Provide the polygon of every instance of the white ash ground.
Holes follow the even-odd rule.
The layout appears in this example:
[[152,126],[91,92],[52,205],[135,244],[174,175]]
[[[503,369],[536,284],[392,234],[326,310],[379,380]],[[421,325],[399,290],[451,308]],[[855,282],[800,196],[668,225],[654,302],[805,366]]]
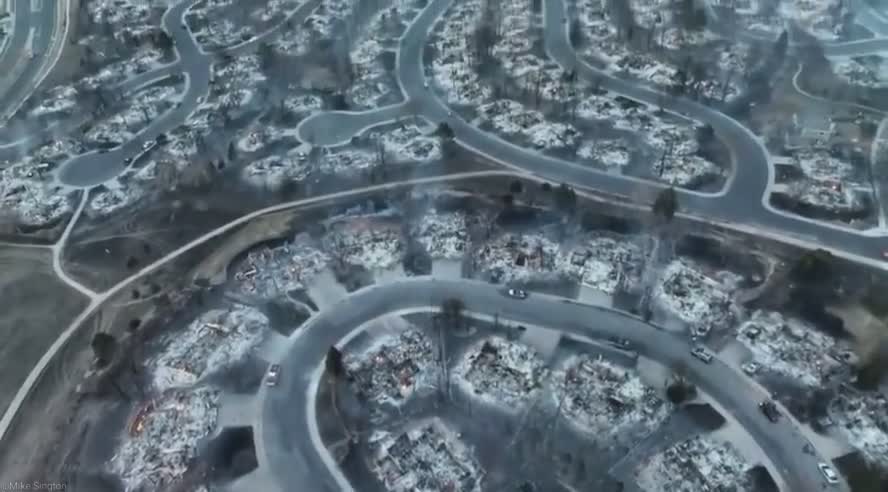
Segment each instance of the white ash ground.
[[465,214],[461,212],[446,212],[440,213],[433,209],[426,213],[418,224],[412,228],[411,235],[421,243],[434,259],[458,260],[464,256],[467,239]]
[[481,0],[469,0],[464,2],[455,2],[439,22],[429,41],[434,48],[435,54],[429,69],[436,88],[442,90],[448,103],[459,105],[477,105],[489,100],[492,95],[491,89],[480,82],[473,60],[474,46],[472,41],[474,28],[481,19]]
[[561,411],[569,422],[585,433],[592,435],[601,440],[617,439],[635,431],[645,432],[656,427],[667,418],[670,409],[653,388],[645,386],[635,372],[599,357],[595,358],[587,355],[569,357],[552,375],[555,389],[552,395],[555,405],[560,405]]
[[434,385],[435,369],[435,354],[432,343],[424,333],[414,328],[399,333],[381,337],[373,341],[372,345],[357,353],[349,352],[344,356],[344,363],[350,377],[354,378],[352,384],[359,393],[367,396],[368,400],[380,404],[399,406],[406,402],[416,391]]
[[324,251],[336,261],[340,260],[348,264],[363,266],[368,270],[384,270],[392,267],[400,262],[403,246],[401,241],[400,224],[394,220],[382,220],[372,216],[365,219],[343,219],[330,222],[328,226],[329,231],[323,239]]
[[183,330],[175,332],[162,341],[163,347],[158,355],[149,362],[149,369],[152,373],[152,387],[160,393],[172,388],[180,388],[192,386],[204,378],[243,359],[262,339],[269,326],[269,321],[261,312],[254,308],[242,305],[236,305],[226,310],[217,309],[206,312],[192,322]]
[[[381,57],[386,52],[393,57],[397,48],[398,39],[406,27],[407,23],[417,15],[420,9],[417,0],[394,0],[389,8],[381,9],[371,17],[367,25],[363,28],[351,51],[352,68],[354,79],[345,96],[351,101],[351,106],[356,109],[366,109],[378,107],[384,98],[392,99],[392,94],[398,90],[390,71],[385,68]],[[398,94],[397,99],[402,99]]]
[[295,137],[296,133],[294,129],[283,129],[273,125],[264,124],[257,122],[248,131],[248,132],[240,138],[236,140],[236,149],[242,152],[250,153],[257,152],[267,145],[272,142],[278,141],[289,136]]
[[784,191],[792,198],[803,204],[830,211],[841,212],[862,212],[866,210],[867,205],[858,189],[848,186],[837,186],[832,182],[820,180],[799,180],[788,184],[784,187]]
[[751,467],[731,444],[716,441],[708,437],[696,437],[671,447],[661,453],[654,455],[636,471],[636,479],[639,486],[644,490],[652,492],[696,492],[714,490],[726,490],[750,492],[754,489],[748,478],[747,472]]
[[135,204],[149,193],[157,184],[156,161],[151,161],[141,168],[129,170],[114,180],[104,183],[100,190],[94,191],[85,212],[89,217],[100,217],[107,216],[116,211]]
[[108,470],[121,478],[127,492],[134,492],[142,490],[161,490],[173,483],[184,474],[190,461],[197,455],[198,443],[212,432],[216,425],[220,392],[212,388],[203,387],[195,389],[171,391],[151,401],[142,421],[143,428],[134,435],[126,434],[122,436],[120,445],[108,463]]
[[330,39],[335,36],[334,29],[341,23],[347,23],[353,21],[355,3],[344,0],[323,0],[320,4],[306,19],[301,25],[284,29],[271,44],[277,51],[289,55],[298,56],[306,54],[310,49],[313,43],[323,39]]
[[728,272],[716,272],[711,276],[699,265],[685,258],[679,258],[669,263],[659,277],[653,292],[653,302],[676,316],[683,322],[701,334],[715,327],[726,326],[732,322],[739,308],[733,304],[732,293],[739,278]]
[[804,322],[794,318],[785,318],[780,313],[757,311],[740,326],[737,339],[751,351],[753,360],[770,372],[780,374],[806,387],[819,387],[830,375],[843,372],[854,359],[849,348]]
[[302,153],[294,148],[284,154],[272,155],[251,162],[243,168],[242,175],[244,180],[248,183],[264,189],[278,189],[286,183],[302,181],[308,177],[311,171]]
[[130,104],[125,110],[96,122],[84,133],[83,137],[87,142],[95,144],[113,144],[118,145],[135,138],[136,134],[145,128],[162,114],[174,106],[180,99],[179,88],[172,86],[156,86],[141,91],[132,96],[128,100]]
[[491,336],[474,343],[464,354],[452,372],[453,382],[467,394],[480,399],[484,402],[503,406],[513,411],[523,406],[540,390],[548,372],[540,355],[527,345],[507,340],[501,337]]
[[14,166],[0,169],[0,206],[4,211],[5,216],[11,215],[12,222],[23,225],[40,227],[51,224],[73,210],[73,205],[68,196],[68,191],[62,187],[40,179],[21,178],[15,176],[21,173],[26,176],[34,171],[22,171],[23,166]]
[[[442,147],[441,138],[427,133],[413,122],[375,128],[361,135],[362,139],[376,144],[378,148],[372,149],[363,147],[345,146],[334,148],[323,148],[319,155],[310,155],[302,148],[294,148],[283,154],[275,154],[252,162],[243,168],[242,175],[247,182],[257,186],[274,189],[289,181],[303,181],[318,173],[326,175],[349,176],[388,164],[425,164],[442,159]],[[263,147],[296,136],[295,129],[270,127],[258,125],[237,142],[240,150],[253,152],[260,151]]]
[[267,79],[260,69],[260,59],[257,54],[234,57],[226,63],[214,64],[212,70],[212,78],[210,98],[199,106],[199,110],[221,111],[228,111],[244,107],[252,100],[257,90]]
[[[639,103],[622,103],[603,95],[592,95],[580,101],[576,109],[576,116],[590,120],[603,120],[612,121],[615,128],[630,131],[644,136],[646,145],[660,158],[651,160],[652,172],[664,181],[677,186],[687,186],[709,177],[719,177],[724,173],[716,164],[698,155],[699,148],[695,133],[697,129],[692,122],[680,123],[668,121],[658,113],[658,109]],[[627,148],[627,143],[618,140],[599,151],[598,158],[603,165],[608,165],[605,152],[617,152],[616,156],[619,162],[623,159],[622,148]],[[598,141],[593,141],[587,144],[594,147]]]
[[826,150],[821,149],[795,151],[792,156],[793,161],[803,172],[804,178],[788,183],[783,187],[787,194],[802,203],[822,209],[833,211],[843,211],[852,212],[865,210],[866,205],[865,196],[869,194],[869,185],[855,178],[855,169],[849,161],[832,155]]
[[162,13],[165,8],[164,2],[145,2],[137,0],[91,0],[85,3],[85,9],[90,21],[97,24],[110,26],[108,32],[113,35],[114,39],[119,42],[124,42],[128,40],[144,40],[161,32],[160,26],[152,22],[152,16],[153,4],[157,4],[159,10],[155,10],[155,14]]
[[829,415],[836,424],[835,428],[844,436],[848,443],[862,451],[868,460],[883,467],[888,466],[888,402],[883,394],[877,393],[858,393],[851,389],[841,389],[830,404]]
[[392,159],[397,162],[413,162],[422,163],[441,159],[442,155],[440,138],[428,135],[415,123],[403,123],[391,127],[370,131],[366,137],[371,141],[376,141],[380,143],[385,154],[386,160]]
[[324,252],[313,246],[306,235],[298,235],[293,241],[274,248],[263,247],[249,251],[246,258],[235,268],[234,276],[242,292],[269,298],[273,298],[287,292],[305,288],[305,283],[309,282],[315,275],[326,268],[330,259]]
[[780,16],[787,21],[795,23],[818,38],[828,40],[838,40],[846,33],[846,29],[849,25],[850,9],[840,0],[792,0],[780,2],[778,9]]
[[581,158],[601,165],[610,168],[622,168],[628,165],[631,159],[631,152],[628,144],[625,140],[619,139],[606,139],[602,140],[586,140],[577,148],[577,156]]
[[518,137],[522,141],[539,150],[545,150],[575,146],[580,135],[579,131],[571,125],[567,124],[548,121],[540,111],[529,109],[519,102],[506,99],[502,99],[478,106],[477,113],[480,122],[491,124],[496,132],[512,138]]
[[264,2],[237,2],[230,0],[204,0],[191,7],[186,15],[186,20],[197,42],[206,49],[214,50],[234,46],[246,41],[284,21],[301,3],[294,0],[268,0]]
[[576,81],[572,84],[566,82],[567,74],[555,61],[542,58],[531,52],[534,38],[539,38],[542,28],[537,17],[532,12],[532,2],[528,0],[511,0],[502,3],[498,27],[499,35],[491,51],[506,73],[510,75],[520,88],[530,91],[537,92],[542,99],[564,102],[573,98],[580,91],[587,87],[583,81]]
[[626,277],[625,281],[630,285],[638,281],[639,273],[636,266],[640,263],[640,249],[627,239],[607,235],[589,234],[570,247],[564,247],[545,236],[536,234],[521,235],[506,233],[497,236],[478,248],[476,255],[477,268],[493,281],[498,283],[527,282],[533,280],[548,280],[564,278],[580,281],[584,285],[610,294],[614,293],[621,275]]
[[458,434],[437,418],[417,423],[410,429],[398,434],[381,431],[374,432],[370,439],[370,444],[375,449],[372,470],[390,492],[434,492],[443,491],[480,492],[482,479],[484,472],[474,455],[473,450],[465,445],[459,438]]
[[83,110],[91,111],[96,108],[82,108],[80,104],[85,92],[116,85],[141,73],[161,67],[163,63],[163,52],[150,46],[146,46],[138,49],[133,55],[124,60],[113,63],[101,68],[97,73],[83,77],[75,83],[56,86],[45,92],[37,104],[27,112],[30,117],[45,117],[64,118],[72,116],[78,111]]
[[888,64],[885,65],[883,56],[874,55],[865,57],[837,59],[829,59],[835,74],[849,84],[856,86],[875,88],[885,88],[888,84]]
[[[612,72],[651,82],[662,87],[668,87],[674,84],[678,68],[667,61],[647,53],[635,52],[619,37],[614,20],[610,18],[605,3],[597,0],[580,0],[576,7],[576,13],[588,41],[580,54],[587,58],[604,62]],[[651,41],[667,49],[678,52],[693,47],[699,47],[718,39],[706,31],[692,31],[675,26],[676,21],[671,16],[672,2],[663,0],[638,0],[633,2],[633,14],[636,22],[651,30]],[[706,97],[719,100],[724,96],[728,99],[741,92],[741,77],[735,76],[744,73],[744,60],[749,48],[741,43],[734,43],[729,48],[728,55],[722,55],[718,61],[718,69],[702,80],[694,81],[700,93]]]

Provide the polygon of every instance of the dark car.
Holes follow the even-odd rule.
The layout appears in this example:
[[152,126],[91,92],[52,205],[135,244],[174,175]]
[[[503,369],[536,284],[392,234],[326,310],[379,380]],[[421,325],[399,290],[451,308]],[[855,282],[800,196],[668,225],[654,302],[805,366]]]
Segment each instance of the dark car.
[[779,421],[781,417],[781,415],[774,402],[767,400],[759,403],[759,408],[763,414],[767,417],[769,421],[775,423]]
[[629,350],[632,346],[631,342],[627,339],[619,337],[609,337],[607,341],[611,345],[618,348],[625,350]]

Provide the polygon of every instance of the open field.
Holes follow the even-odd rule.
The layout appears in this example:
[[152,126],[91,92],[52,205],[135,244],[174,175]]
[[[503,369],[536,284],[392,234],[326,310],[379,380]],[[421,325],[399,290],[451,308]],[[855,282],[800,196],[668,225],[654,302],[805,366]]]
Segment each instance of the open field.
[[0,389],[0,405],[4,411],[20,385],[33,365],[57,336],[85,305],[85,299],[59,282],[52,273],[51,256],[49,250],[29,248],[0,247],[0,268],[4,273],[0,282],[0,337],[4,341],[0,350],[0,366],[4,375]]

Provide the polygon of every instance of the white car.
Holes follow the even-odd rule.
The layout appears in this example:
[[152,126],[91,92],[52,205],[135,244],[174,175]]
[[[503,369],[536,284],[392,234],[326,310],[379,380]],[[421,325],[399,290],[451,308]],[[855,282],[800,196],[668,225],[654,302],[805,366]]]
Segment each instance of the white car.
[[518,299],[526,299],[528,295],[526,291],[519,289],[511,288],[507,290],[507,293],[510,297]]
[[424,82],[424,88],[427,89],[429,88],[429,84],[426,80],[426,82]]
[[824,463],[819,463],[817,466],[820,471],[826,479],[828,483],[833,484],[839,484],[839,478],[837,474],[828,464]]
[[753,361],[745,362],[741,367],[742,371],[746,374],[751,376],[755,374],[760,370],[760,366],[757,362]]
[[276,386],[279,381],[280,375],[280,364],[274,364],[269,367],[267,372],[265,381],[267,386]]
[[706,348],[700,345],[694,347],[691,351],[691,355],[697,358],[707,364],[711,362],[714,356],[706,350]]

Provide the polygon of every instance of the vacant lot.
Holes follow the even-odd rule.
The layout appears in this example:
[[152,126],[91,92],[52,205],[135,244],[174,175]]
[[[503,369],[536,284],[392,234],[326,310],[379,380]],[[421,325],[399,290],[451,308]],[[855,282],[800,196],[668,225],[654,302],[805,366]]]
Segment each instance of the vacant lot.
[[86,304],[86,299],[57,280],[52,270],[50,253],[48,249],[38,248],[0,246],[0,336],[0,372],[3,376],[0,380],[0,412],[4,411],[32,367],[61,332]]

